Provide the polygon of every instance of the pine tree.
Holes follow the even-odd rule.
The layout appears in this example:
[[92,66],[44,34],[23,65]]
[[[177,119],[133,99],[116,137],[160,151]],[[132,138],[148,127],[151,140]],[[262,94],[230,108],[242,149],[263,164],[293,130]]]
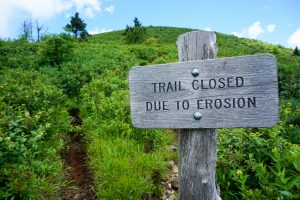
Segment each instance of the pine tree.
[[140,21],[135,17],[133,21],[134,22],[134,26],[132,27],[127,25],[124,33],[126,42],[131,44],[132,43],[141,43],[145,41],[146,39],[146,30],[142,25]]
[[72,32],[74,38],[78,38],[85,39],[88,35],[89,37],[88,31],[87,33],[86,28],[87,24],[79,17],[79,13],[77,12],[76,11],[75,16],[71,16],[71,18],[70,23],[65,26],[65,30],[68,32]]
[[294,50],[293,55],[298,56],[300,56],[300,52],[297,46],[296,46]]

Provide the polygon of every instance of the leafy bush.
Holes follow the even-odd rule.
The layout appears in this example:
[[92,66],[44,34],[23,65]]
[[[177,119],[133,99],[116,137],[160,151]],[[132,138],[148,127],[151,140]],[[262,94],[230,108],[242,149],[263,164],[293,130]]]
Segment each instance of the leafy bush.
[[139,64],[139,65],[156,64],[166,63],[171,62],[175,62],[178,60],[177,55],[177,51],[175,47],[173,48],[168,47],[170,46],[163,46],[165,45],[160,46],[156,46],[138,45],[132,45],[128,47],[127,46],[127,51],[131,54],[138,60]]
[[281,57],[277,57],[279,64],[278,76],[279,80],[279,92],[281,97],[289,99],[291,98],[300,99],[300,92],[299,94],[300,88],[300,58],[298,57],[290,57],[289,59],[285,57],[279,56]]
[[[56,70],[52,71],[54,74],[53,81],[57,86],[58,87],[62,89],[64,93],[68,95],[70,97],[75,97],[79,95],[80,90],[85,84],[90,82],[92,79],[92,69],[88,68],[68,62],[60,65],[60,70]],[[45,69],[42,71],[47,73],[46,74],[50,76],[49,71],[48,72],[44,71]]]
[[[299,124],[293,125],[288,123],[288,115],[292,114],[291,109],[291,104],[287,103],[282,106],[281,113],[281,122],[276,126],[271,129],[224,129],[219,132],[218,151],[217,174],[218,183],[220,186],[222,199],[282,199],[296,199],[300,197],[300,177],[298,176],[300,172],[300,146],[292,143],[290,134],[299,128]],[[300,119],[298,112],[298,120]]]
[[[86,84],[95,79],[106,76],[115,76],[116,73],[118,73],[117,77],[122,80],[127,77],[128,69],[133,66],[136,60],[131,54],[125,52],[126,50],[119,46],[97,44],[85,45],[81,45],[81,43],[74,43],[74,50],[72,59],[59,65],[58,67],[44,66],[39,68],[39,71],[44,74],[59,88],[63,89],[64,93],[73,99],[78,97],[80,89]],[[109,82],[115,85],[117,85],[112,82]],[[115,78],[114,80],[118,82]]]
[[149,38],[145,41],[146,46],[147,45],[153,45],[157,44],[157,39],[153,37],[151,37]]
[[49,65],[53,66],[58,65],[68,60],[70,60],[70,58],[72,54],[73,47],[72,40],[70,36],[66,34],[54,35],[48,35],[44,36],[43,41],[41,44],[39,52],[39,61],[41,65]]
[[0,41],[0,69],[20,68],[24,69],[37,68],[37,58],[36,54],[37,50],[38,49],[36,44],[29,43],[26,39],[17,39],[19,40],[11,41]]
[[129,26],[127,26],[124,33],[126,42],[130,44],[142,43],[143,42],[146,40],[146,31],[145,27],[143,27],[139,20],[136,18],[134,18],[133,23],[134,21],[134,25],[133,27]]
[[52,198],[56,196],[59,189],[59,185],[61,181],[62,165],[60,158],[58,154],[63,144],[60,134],[68,128],[69,121],[67,112],[64,107],[65,97],[60,90],[50,84],[45,77],[36,72],[17,70],[8,70],[0,73],[0,141],[0,197],[6,199],[39,199]]

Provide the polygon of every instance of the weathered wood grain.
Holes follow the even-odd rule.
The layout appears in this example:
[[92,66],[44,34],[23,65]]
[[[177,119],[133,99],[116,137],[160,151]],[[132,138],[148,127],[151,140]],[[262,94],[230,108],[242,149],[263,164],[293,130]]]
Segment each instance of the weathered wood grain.
[[[278,91],[277,68],[276,60],[271,54],[260,54],[260,55],[226,58],[202,60],[159,65],[151,66],[137,67],[130,70],[129,78],[130,90],[130,98],[132,121],[135,126],[141,128],[221,128],[244,127],[273,127],[278,121]],[[183,45],[178,50],[183,56],[182,62],[189,60],[194,56],[198,59],[211,58],[215,50],[202,43],[213,36],[206,36],[206,39],[197,42],[198,46],[194,45],[188,53],[185,51],[192,42],[182,39]],[[174,82],[180,82],[182,90],[178,91],[158,92],[154,92],[154,84],[167,83],[172,82],[174,91]],[[209,86],[208,85],[210,79],[225,81],[229,79],[229,87],[219,88],[224,85],[220,83],[215,89],[201,89],[201,79],[204,81],[204,88]],[[146,106],[146,102],[165,102],[165,110],[153,110],[147,111]],[[185,110],[181,107],[177,109],[177,101],[181,102],[186,100],[189,102],[189,108]],[[242,77],[243,83],[242,87],[237,87],[236,82],[236,77]],[[202,116],[201,120],[195,120],[192,115],[196,112],[200,112]],[[199,69],[200,73],[197,77],[192,76],[191,72],[194,68]],[[231,104],[230,109],[225,102],[225,98],[230,98]],[[199,55],[197,48],[203,49],[204,54]],[[200,37],[199,34],[190,34],[191,37]],[[196,80],[194,87],[199,87],[196,91],[191,83]],[[250,102],[255,99],[255,106]],[[201,101],[198,108],[197,100]],[[213,104],[207,104],[211,100]],[[243,107],[243,101],[247,102]],[[236,105],[239,99],[240,104]],[[222,105],[219,109],[220,101]]]
[[179,135],[179,200],[220,200],[219,194],[217,190],[216,175],[217,144],[217,129],[181,129]]
[[[179,134],[179,200],[219,200],[221,199],[217,190],[215,177],[216,177],[217,140],[217,129],[180,129]],[[216,34],[212,32],[201,31],[197,32],[193,32],[180,35],[177,41],[179,60],[180,62],[193,60],[196,59],[200,59],[215,58],[217,55]]]

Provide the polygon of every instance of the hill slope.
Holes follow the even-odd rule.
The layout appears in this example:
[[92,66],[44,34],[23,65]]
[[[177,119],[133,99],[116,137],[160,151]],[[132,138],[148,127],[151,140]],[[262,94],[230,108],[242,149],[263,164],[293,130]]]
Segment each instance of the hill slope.
[[[255,40],[243,38],[239,38],[232,35],[228,35],[220,33],[217,33],[218,53],[218,57],[227,57],[265,53],[273,54],[277,58],[279,67],[280,91],[281,95],[284,95],[288,98],[294,96],[298,98],[300,97],[297,91],[299,91],[299,57],[292,55],[294,50],[282,47],[281,45],[275,45]],[[147,64],[154,64],[170,62],[177,62],[177,56],[176,41],[178,36],[183,33],[196,30],[186,28],[166,27],[155,27],[151,26],[146,28],[148,38],[156,38],[156,43],[147,45],[147,43],[138,45],[126,45],[122,30],[99,34],[93,36],[89,40],[90,43],[97,44],[109,44],[121,46],[128,48],[133,55],[139,59],[144,60],[144,62],[138,63],[142,65]],[[293,83],[291,89],[287,84]],[[146,53],[143,53],[143,48]]]
[[[63,147],[62,139],[67,141],[74,136],[80,135],[87,156],[81,164],[88,164],[94,186],[95,196],[100,199],[161,199],[165,189],[161,183],[170,183],[170,160],[177,162],[177,154],[170,149],[170,145],[176,144],[176,134],[170,131],[136,129],[131,125],[127,73],[132,66],[178,62],[176,40],[179,35],[192,29],[168,27],[146,27],[148,40],[142,44],[126,44],[121,31],[117,31],[96,35],[83,42],[76,41],[66,35],[50,36],[40,43],[29,43],[23,40],[11,41],[0,41],[0,127],[0,151],[0,197],[8,198],[57,199],[60,195],[60,187],[68,184],[68,180],[59,180],[64,169],[58,154]],[[277,57],[279,69],[280,108],[281,114],[279,124],[271,129],[229,129],[219,130],[218,139],[218,149],[217,178],[221,191],[222,199],[278,199],[299,198],[300,184],[299,174],[300,170],[300,111],[299,107],[300,97],[300,58],[292,55],[292,50],[254,40],[245,39],[223,34],[217,32],[218,50],[218,57],[248,55],[262,53],[271,53]],[[71,116],[67,116],[68,110],[76,110],[76,118],[83,123],[79,126],[69,126]],[[64,149],[68,149],[65,142]]]
[[[219,131],[219,144],[218,146],[219,156],[217,173],[223,199],[258,199],[283,197],[284,198],[292,197],[296,198],[299,194],[296,186],[291,182],[288,184],[293,185],[293,189],[289,188],[288,193],[282,192],[288,188],[283,185],[287,184],[276,178],[283,169],[288,168],[289,173],[282,177],[298,182],[295,172],[300,170],[293,167],[299,160],[289,160],[300,154],[299,146],[294,144],[299,144],[299,116],[300,112],[299,107],[299,95],[300,61],[299,57],[292,56],[292,50],[278,45],[273,45],[259,41],[236,37],[220,33],[217,33],[218,49],[219,47],[218,57],[249,55],[263,53],[271,53],[277,57],[279,69],[279,83],[281,102],[281,123],[272,129],[228,129]],[[185,32],[193,30],[189,29],[167,27],[147,27],[148,38],[155,38],[155,42],[149,43],[131,45],[124,42],[124,37],[120,31],[96,35],[91,38],[90,42],[94,44],[115,46],[113,47],[120,50],[128,57],[127,61],[131,60],[133,65],[143,65],[173,62],[177,62],[177,57],[176,40],[179,35]],[[282,150],[280,156],[276,157],[278,149]],[[267,190],[272,187],[272,196]],[[287,163],[284,166],[278,163]],[[282,144],[288,144],[283,148]],[[95,85],[101,86],[100,82]],[[292,154],[288,153],[290,151],[294,152]],[[127,74],[121,75],[127,77]],[[126,122],[130,124],[130,120]],[[102,170],[96,167],[100,171]]]

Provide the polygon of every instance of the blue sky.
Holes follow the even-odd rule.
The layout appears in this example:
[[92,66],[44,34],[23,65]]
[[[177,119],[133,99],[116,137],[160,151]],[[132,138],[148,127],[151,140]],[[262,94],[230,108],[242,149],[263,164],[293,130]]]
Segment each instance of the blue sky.
[[87,29],[92,34],[114,30],[124,29],[128,23],[130,26],[134,17],[138,17],[144,26],[165,26],[182,27],[211,30],[228,34],[232,34],[241,37],[256,39],[293,48],[300,45],[300,0],[253,0],[249,1],[235,0],[209,0],[205,1],[201,0],[97,0],[0,0],[0,38],[17,38],[20,32],[22,22],[31,16],[33,22],[38,19],[39,23],[48,28],[48,33],[58,33],[63,32],[63,28],[69,21],[71,16],[77,11],[80,13],[80,17],[88,24]]

